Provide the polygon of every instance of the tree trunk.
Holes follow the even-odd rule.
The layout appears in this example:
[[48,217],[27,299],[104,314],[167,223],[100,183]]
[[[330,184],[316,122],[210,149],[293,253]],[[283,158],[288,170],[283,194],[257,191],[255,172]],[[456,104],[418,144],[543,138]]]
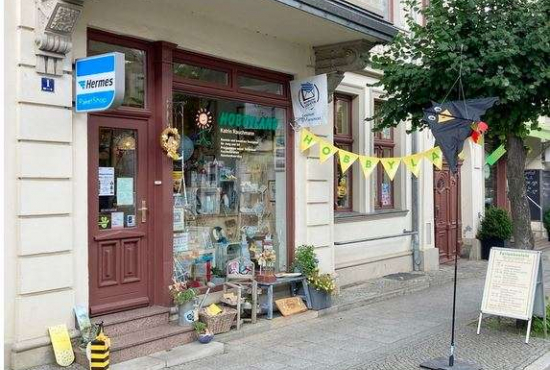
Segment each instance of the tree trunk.
[[531,219],[529,205],[526,193],[526,188],[524,174],[527,153],[522,139],[510,133],[507,137],[507,168],[508,190],[508,197],[510,201],[513,226],[514,247],[520,249],[534,249],[534,240],[531,228]]

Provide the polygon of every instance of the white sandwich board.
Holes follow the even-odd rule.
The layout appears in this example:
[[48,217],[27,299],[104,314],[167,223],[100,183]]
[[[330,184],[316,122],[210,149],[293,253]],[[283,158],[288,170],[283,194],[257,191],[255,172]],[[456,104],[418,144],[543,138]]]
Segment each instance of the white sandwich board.
[[[542,261],[540,251],[525,250],[504,248],[491,248],[477,331],[479,335],[483,314],[514,318],[528,321],[525,344],[529,342],[530,333],[533,315],[543,318],[546,324],[546,314],[544,294]],[[546,325],[544,328],[546,337]]]

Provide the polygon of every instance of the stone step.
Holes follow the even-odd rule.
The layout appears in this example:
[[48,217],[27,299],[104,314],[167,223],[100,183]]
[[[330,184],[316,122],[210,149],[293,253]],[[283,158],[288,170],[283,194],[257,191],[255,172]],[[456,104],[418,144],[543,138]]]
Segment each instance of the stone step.
[[165,324],[163,325],[127,334],[119,337],[113,338],[111,345],[111,363],[116,363],[148,355],[154,353],[166,350],[189,343],[196,340],[196,335],[194,330],[190,327],[181,327],[175,324]]
[[[196,335],[194,331],[191,327],[181,327],[174,324],[165,324],[138,331],[132,332],[119,336],[111,338],[110,359],[110,363],[113,364],[131,360],[140,357],[167,350],[192,342],[196,340]],[[88,361],[83,351],[75,351],[76,357],[76,362],[88,368]]]
[[105,334],[110,337],[116,337],[130,333],[156,327],[160,325],[167,324],[169,320],[170,307],[151,306],[122,312],[95,317],[92,321],[95,323],[103,322],[104,326]]

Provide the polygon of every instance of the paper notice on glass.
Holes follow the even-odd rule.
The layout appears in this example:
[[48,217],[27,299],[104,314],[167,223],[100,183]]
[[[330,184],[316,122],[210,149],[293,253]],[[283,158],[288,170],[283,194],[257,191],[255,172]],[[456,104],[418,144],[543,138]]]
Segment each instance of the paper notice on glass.
[[114,196],[114,167],[99,167],[98,173],[99,183],[99,196]]
[[111,227],[112,229],[119,228],[123,228],[124,226],[124,212],[112,212],[111,215]]
[[121,206],[122,205],[134,205],[133,182],[133,178],[126,178],[120,177],[117,178],[116,191],[117,201],[117,205]]

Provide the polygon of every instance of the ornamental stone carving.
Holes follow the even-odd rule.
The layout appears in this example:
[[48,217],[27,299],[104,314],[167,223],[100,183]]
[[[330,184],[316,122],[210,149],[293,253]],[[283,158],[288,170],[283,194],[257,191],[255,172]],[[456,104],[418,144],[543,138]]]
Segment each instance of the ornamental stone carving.
[[370,50],[377,44],[366,40],[356,40],[358,41],[347,42],[322,46],[314,47],[315,57],[315,68],[316,74],[320,74],[327,73],[328,81],[328,92],[329,100],[332,100],[332,95],[336,88],[343,80],[345,72],[354,72],[363,70],[367,65],[366,61]]
[[37,9],[36,45],[37,49],[36,55],[37,59],[36,68],[38,73],[57,75],[62,75],[63,60],[72,47],[72,43],[71,38],[81,13],[82,12],[83,0],[35,0]]

